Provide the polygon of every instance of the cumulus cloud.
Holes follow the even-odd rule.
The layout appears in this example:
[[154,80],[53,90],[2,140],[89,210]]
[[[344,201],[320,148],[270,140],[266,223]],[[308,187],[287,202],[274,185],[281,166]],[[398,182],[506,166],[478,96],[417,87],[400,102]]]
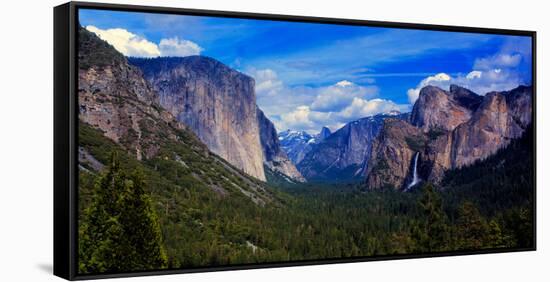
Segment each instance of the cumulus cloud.
[[444,73],[440,73],[435,75],[426,77],[418,84],[416,88],[409,89],[407,92],[408,99],[411,104],[414,104],[418,97],[421,89],[426,86],[430,85],[437,86],[444,88],[447,88],[448,85],[450,85],[451,78],[448,74]]
[[[452,76],[442,73],[435,76],[431,76],[424,79],[418,84],[416,88],[409,89],[407,93],[410,104],[414,104],[422,88],[428,85],[436,86],[446,90],[448,90],[451,84],[455,84],[467,88],[480,95],[484,95],[492,91],[503,91],[512,89],[518,86],[518,85],[526,83],[518,72],[508,69],[494,68],[496,69],[480,70],[474,70],[466,74],[459,74]],[[435,77],[439,75],[439,79]]]
[[177,56],[181,57],[195,55],[199,55],[203,49],[197,44],[193,42],[188,40],[184,40],[177,37],[172,37],[174,38],[161,39],[159,46],[160,52],[162,56]]
[[279,128],[283,129],[290,128],[297,130],[304,130],[310,132],[318,132],[322,126],[327,126],[333,131],[337,130],[344,126],[345,124],[358,119],[382,113],[387,113],[393,111],[399,111],[403,112],[408,109],[408,105],[399,105],[390,100],[375,98],[369,100],[355,97],[346,107],[338,111],[318,111],[314,110],[309,106],[304,105],[296,107],[293,111],[283,114],[280,121],[275,121]]
[[522,78],[522,74],[512,69],[504,69],[496,68],[482,71],[475,70],[464,76],[457,76],[454,80],[454,84],[456,84],[467,88],[481,95],[484,95],[492,91],[503,91],[512,89],[520,85],[530,83]]
[[311,105],[311,109],[318,111],[339,111],[351,103],[356,98],[366,99],[374,96],[378,94],[378,87],[374,86],[375,85],[363,86],[357,85],[347,80],[343,80],[331,86],[319,88],[318,93],[319,93]]
[[380,113],[387,113],[393,111],[403,111],[407,109],[406,105],[399,105],[390,100],[383,99],[377,98],[369,100],[358,98],[354,98],[351,104],[338,113],[340,120],[355,120],[360,118],[374,115]]
[[340,81],[335,84],[336,86],[345,87],[354,85],[353,83],[347,80],[344,80]]
[[421,88],[427,85],[433,85],[447,90],[452,83],[469,89],[480,95],[484,95],[492,91],[503,91],[512,89],[523,84],[530,84],[532,79],[531,67],[532,55],[531,51],[532,43],[530,38],[517,36],[519,37],[508,37],[496,53],[483,57],[477,58],[474,62],[470,72],[451,75],[442,73],[435,76],[430,76],[425,78],[419,82],[416,88],[412,88],[407,91],[409,101],[412,105],[416,101],[419,92]]
[[274,96],[282,92],[284,87],[283,83],[278,77],[276,72],[271,69],[264,69],[256,70],[258,69],[253,69],[249,71],[251,76],[255,78],[255,88],[257,96]]
[[158,45],[123,28],[101,29],[89,24],[86,29],[91,32],[95,33],[96,35],[110,44],[119,52],[126,56],[139,57],[177,56],[183,56],[198,55],[203,49],[197,44],[191,41],[181,39],[177,37],[161,39],[160,43]]
[[248,69],[246,73],[255,78],[257,99],[258,105],[271,120],[279,131],[288,129],[303,130],[313,133],[318,132],[323,126],[327,126],[332,130],[337,130],[350,121],[377,114],[395,110],[404,111],[408,110],[409,105],[399,105],[391,101],[377,98],[379,90],[375,85],[362,86],[348,80],[342,80],[328,86],[315,87],[307,86],[298,86],[290,87],[284,84],[279,78],[276,71],[269,69]]
[[309,106],[303,105],[295,108],[294,110],[284,114],[281,116],[281,120],[275,123],[280,129],[286,129],[290,128],[294,130],[303,130],[312,133],[318,132],[323,126],[328,126],[331,130],[335,130],[339,128],[344,125],[337,119],[337,114],[332,112],[325,112],[313,111]]
[[148,40],[121,28],[105,29],[100,29],[89,24],[86,28],[89,31],[94,33],[103,40],[107,41],[110,44],[118,51],[126,56],[147,57],[155,57],[160,56],[160,51],[158,47],[155,43],[148,41]]
[[472,71],[465,77],[470,80],[477,79],[481,78],[483,73],[484,72],[478,71]]
[[452,76],[448,74],[442,73],[433,76],[429,76],[420,81],[416,87],[408,90],[407,94],[409,102],[413,105],[418,97],[420,90],[427,85],[437,86],[443,89],[448,89],[451,84],[455,84],[469,89],[480,95],[484,95],[489,92],[494,91],[502,91],[509,90],[516,87],[521,84],[530,84],[530,64],[531,56],[527,44],[513,40],[516,44],[507,44],[497,53],[489,56],[475,59],[471,72],[464,74],[457,74]]
[[283,123],[289,127],[301,129],[308,129],[313,128],[315,124],[311,116],[310,118],[311,112],[309,106],[303,105],[304,106],[299,106],[293,111],[282,115],[281,120]]

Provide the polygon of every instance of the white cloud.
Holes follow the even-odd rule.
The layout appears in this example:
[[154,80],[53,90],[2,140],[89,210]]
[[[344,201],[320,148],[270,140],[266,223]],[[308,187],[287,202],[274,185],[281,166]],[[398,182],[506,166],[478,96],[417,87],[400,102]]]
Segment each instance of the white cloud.
[[452,81],[453,83],[467,88],[480,95],[484,95],[489,92],[494,91],[503,91],[512,89],[521,84],[525,84],[526,83],[518,72],[512,69],[508,69],[494,68],[496,69],[480,70],[474,70],[465,76],[461,75],[456,76]]
[[353,83],[347,80],[343,80],[338,82],[337,81],[336,86],[346,87],[347,86],[352,86],[353,84]]
[[89,25],[85,28],[89,31],[94,33],[114,47],[118,51],[126,56],[141,57],[175,56],[182,56],[199,55],[203,49],[197,44],[191,41],[181,39],[177,37],[161,39],[160,43],[158,45],[125,29],[120,28],[106,29],[101,29],[91,25]]
[[302,86],[290,87],[285,85],[279,78],[276,71],[269,69],[248,69],[246,73],[255,78],[256,86],[257,102],[259,106],[275,125],[278,131],[289,129],[303,130],[313,133],[318,132],[323,126],[327,126],[332,130],[337,130],[350,121],[377,114],[395,110],[404,111],[408,110],[408,105],[398,105],[389,100],[375,98],[379,90],[375,85],[364,86],[358,85],[348,80],[343,80],[329,86],[321,87],[310,87]]
[[492,70],[498,68],[511,68],[515,67],[519,65],[522,59],[522,54],[496,54],[496,55],[488,57],[476,59],[474,63],[473,70]]
[[255,78],[255,88],[257,96],[274,96],[282,92],[284,87],[283,82],[279,80],[276,72],[270,69],[263,69],[259,70],[255,69],[251,69],[249,72],[251,76]]
[[407,92],[408,99],[411,104],[414,104],[418,97],[421,89],[426,86],[429,85],[438,86],[443,88],[447,88],[450,84],[451,78],[448,74],[444,73],[440,73],[432,76],[429,76],[424,79],[418,84],[416,88],[409,89]]
[[387,113],[391,111],[402,111],[406,110],[406,105],[398,105],[390,100],[375,98],[376,99],[367,100],[359,98],[354,98],[351,104],[338,113],[341,120],[355,120],[360,118],[374,115],[380,113]]
[[[480,79],[482,76],[483,72],[479,71],[472,71],[465,77],[470,80],[476,79]],[[501,70],[497,71],[500,72],[500,71]]]
[[308,106],[302,105],[289,112],[281,115],[281,121],[274,121],[279,130],[290,129],[307,131],[311,133],[317,133],[324,126],[328,126],[332,130],[336,130],[345,124],[338,120],[338,114],[331,112],[324,112],[314,111]]
[[86,28],[87,30],[96,34],[103,40],[107,41],[110,44],[118,51],[126,56],[147,57],[156,57],[161,55],[160,50],[156,44],[134,34],[122,28],[116,28],[103,30],[89,24]]
[[303,130],[312,128],[315,124],[310,117],[311,111],[309,106],[302,105],[304,106],[298,106],[294,111],[281,115],[281,122],[285,124],[289,128],[301,129]]
[[444,73],[440,73],[433,76],[429,76],[431,77],[426,78],[426,82],[428,83],[432,82],[449,81],[451,78],[448,74]]
[[421,89],[429,84],[447,90],[452,83],[466,88],[480,95],[484,95],[492,91],[503,91],[512,89],[522,84],[530,83],[523,78],[525,74],[521,72],[520,67],[522,61],[529,58],[528,53],[514,50],[508,47],[504,49],[510,52],[508,53],[501,51],[494,55],[476,59],[473,65],[473,70],[466,74],[459,74],[452,76],[442,73],[434,76],[430,76],[420,81],[416,88],[412,88],[407,91],[409,101],[412,105],[417,99]]
[[172,37],[174,38],[162,39],[160,40],[159,47],[162,56],[175,56],[182,57],[194,55],[199,55],[203,49],[197,44],[191,41],[187,40],[183,40],[177,37]]
[[452,77],[447,75],[440,77],[441,79],[436,79],[432,76],[424,79],[418,84],[416,88],[409,89],[407,92],[410,104],[414,104],[422,88],[428,85],[437,86],[447,91],[452,83],[466,88],[480,95],[484,95],[492,91],[503,91],[512,89],[521,84],[525,83],[521,77],[520,74],[513,70],[496,68],[497,69],[483,70],[474,70],[467,74],[459,74]]
[[316,111],[309,107],[304,105],[296,107],[293,111],[286,113],[281,116],[281,120],[275,122],[278,129],[286,129],[291,128],[295,130],[304,130],[313,133],[318,132],[322,126],[327,126],[333,131],[337,130],[344,126],[345,124],[358,119],[382,113],[387,113],[391,111],[399,111],[403,112],[408,110],[408,105],[399,105],[390,100],[375,98],[370,100],[354,97],[350,104],[339,111]]
[[351,103],[356,98],[366,99],[374,96],[378,94],[378,87],[373,85],[365,86],[357,85],[347,80],[343,80],[331,86],[319,88],[317,96],[311,105],[311,109],[318,111],[339,111]]

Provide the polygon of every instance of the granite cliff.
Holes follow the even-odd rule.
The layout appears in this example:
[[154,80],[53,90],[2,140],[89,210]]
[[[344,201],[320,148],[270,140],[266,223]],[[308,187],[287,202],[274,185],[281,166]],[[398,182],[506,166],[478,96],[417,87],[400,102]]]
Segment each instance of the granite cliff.
[[449,92],[434,86],[427,86],[422,88],[418,98],[413,107],[411,114],[411,123],[416,126],[421,128],[425,131],[434,130],[452,130],[461,124],[467,121],[471,118],[473,112],[481,102],[482,97],[464,88],[452,84]]
[[460,167],[473,163],[476,159],[483,159],[492,154],[497,150],[508,145],[511,139],[519,138],[522,134],[527,126],[531,123],[531,104],[532,88],[521,86],[507,92],[492,92],[487,94],[482,103],[469,121],[459,126],[453,131],[452,146],[451,164],[453,168]]
[[427,138],[420,128],[414,126],[404,120],[392,119],[385,119],[383,123],[380,133],[375,140],[373,140],[371,157],[368,159],[367,176],[367,186],[371,189],[389,187],[394,187],[400,189],[404,188],[411,177],[413,158],[416,153],[424,148]]
[[[97,147],[103,142],[125,151],[143,166],[155,163],[149,170],[156,171],[159,164],[169,166],[170,170],[159,171],[159,173],[174,173],[183,180],[178,185],[188,185],[193,182],[194,187],[208,188],[221,197],[233,195],[244,196],[259,205],[274,201],[274,197],[262,183],[211,152],[189,127],[178,121],[175,116],[160,105],[157,93],[144,77],[140,69],[128,63],[127,59],[110,45],[100,39],[94,34],[80,27],[79,32],[78,100],[79,104],[79,164],[81,169],[88,172],[99,173],[104,166],[99,160],[106,159],[104,148]],[[101,156],[96,153],[103,152]]]
[[162,57],[150,59],[131,58],[130,63],[140,68],[143,72],[146,79],[158,94],[160,104],[177,118],[181,122],[188,126],[209,148],[213,152],[250,175],[262,180],[266,181],[263,164],[263,157],[256,108],[256,98],[254,88],[254,80],[250,77],[232,69],[221,63],[211,58],[202,56],[190,56],[188,57]]
[[381,132],[373,144],[372,155],[369,164],[366,186],[373,189],[388,186],[403,189],[410,181],[413,168],[413,159],[415,152],[419,153],[418,171],[421,179],[436,182],[440,181],[447,170],[468,166],[493,154],[498,150],[508,145],[512,139],[519,138],[531,122],[532,104],[532,87],[521,86],[509,91],[488,93],[483,97],[464,88],[452,85],[449,92],[433,86],[428,86],[422,89],[411,114],[410,123],[387,120]]

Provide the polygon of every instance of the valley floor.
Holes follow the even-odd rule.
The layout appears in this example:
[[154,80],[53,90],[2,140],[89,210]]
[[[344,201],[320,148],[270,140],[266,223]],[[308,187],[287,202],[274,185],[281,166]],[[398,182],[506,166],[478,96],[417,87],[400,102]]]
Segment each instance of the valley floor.
[[[155,172],[160,160],[147,163],[130,162],[123,168],[130,171],[141,165],[148,185],[147,189],[162,236],[160,243],[166,259],[157,265],[152,265],[150,269],[182,268],[355,257],[446,252],[457,250],[533,248],[533,210],[532,154],[529,149],[531,139],[526,137],[513,142],[510,146],[484,161],[463,169],[449,172],[440,186],[422,182],[408,193],[392,189],[374,191],[366,189],[361,184],[331,185],[309,184],[268,187],[273,201],[262,206],[240,195],[223,196],[197,183],[187,182],[182,186],[173,175]],[[87,211],[93,206],[98,180],[107,174],[95,174],[83,169],[80,174],[80,235],[84,232],[88,223]],[[95,153],[98,160],[106,164],[107,150],[114,149],[104,144],[91,144],[87,149]],[[88,257],[82,256],[80,262],[82,273],[96,272]],[[118,266],[115,271],[138,270],[130,265]],[[95,146],[100,146],[106,153],[98,155]],[[99,268],[103,272],[114,271],[108,268]]]

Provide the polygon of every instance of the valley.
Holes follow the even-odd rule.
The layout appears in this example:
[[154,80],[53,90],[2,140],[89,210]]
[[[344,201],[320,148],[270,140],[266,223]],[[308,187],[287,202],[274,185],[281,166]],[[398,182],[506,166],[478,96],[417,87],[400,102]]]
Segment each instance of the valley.
[[[505,91],[478,94],[454,84],[447,90],[434,86],[422,87],[410,113],[387,111],[348,122],[334,131],[322,126],[316,134],[295,130],[277,130],[276,126],[258,105],[254,79],[210,57],[202,56],[142,58],[126,57],[93,33],[80,27],[78,85],[79,113],[79,272],[88,273],[185,268],[339,258],[431,253],[471,250],[525,249],[533,246],[533,161],[532,86],[521,86]],[[118,202],[110,198],[118,195],[104,194],[107,188],[128,196],[138,189],[148,211],[145,231],[158,236],[136,238],[156,251],[149,257],[133,249],[137,255],[130,260],[110,247],[113,239],[108,234],[127,234],[134,227],[125,225],[119,215],[132,207],[123,196]],[[114,212],[108,210],[105,201],[121,206]],[[132,248],[136,245],[124,241],[125,247]]]

